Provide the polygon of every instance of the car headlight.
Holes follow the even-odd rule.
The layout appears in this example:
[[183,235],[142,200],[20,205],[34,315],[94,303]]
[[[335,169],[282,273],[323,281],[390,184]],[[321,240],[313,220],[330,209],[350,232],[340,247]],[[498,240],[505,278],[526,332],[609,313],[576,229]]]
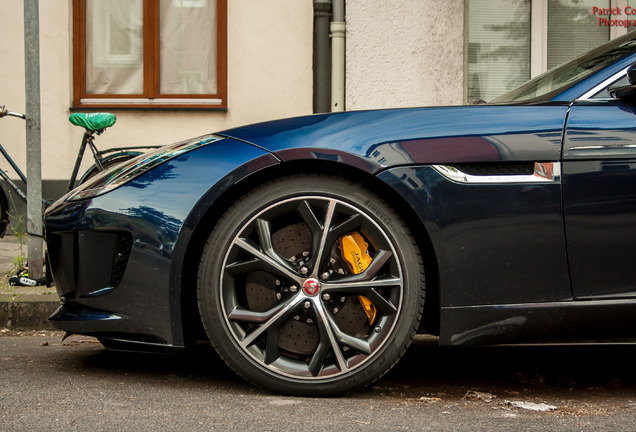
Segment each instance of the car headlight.
[[167,161],[197,148],[217,141],[224,138],[216,135],[207,135],[199,138],[186,140],[151,151],[138,156],[110,170],[106,170],[86,183],[73,190],[62,199],[69,201],[75,201],[94,197],[104,194],[125,184],[138,177],[157,166]]

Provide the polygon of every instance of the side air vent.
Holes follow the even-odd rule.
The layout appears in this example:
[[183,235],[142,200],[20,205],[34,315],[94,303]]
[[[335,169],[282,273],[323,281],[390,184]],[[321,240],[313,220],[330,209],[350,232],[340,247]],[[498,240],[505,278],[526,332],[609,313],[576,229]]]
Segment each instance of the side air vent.
[[123,279],[132,248],[132,236],[129,232],[121,231],[87,231],[78,231],[77,238],[77,290],[76,294],[78,298],[85,297],[94,297],[104,295],[117,288]]
[[476,176],[496,176],[519,175],[533,175],[535,170],[535,162],[513,162],[511,163],[489,163],[481,164],[477,163],[473,164],[461,164],[449,165],[464,173]]
[[118,233],[115,244],[113,262],[111,273],[111,277],[110,286],[114,288],[118,286],[124,275],[126,267],[133,245],[132,235],[129,233]]
[[463,164],[445,165],[434,165],[431,167],[440,174],[453,182],[467,184],[491,184],[514,183],[534,183],[557,182],[561,182],[561,166],[559,162],[512,162],[510,163]]

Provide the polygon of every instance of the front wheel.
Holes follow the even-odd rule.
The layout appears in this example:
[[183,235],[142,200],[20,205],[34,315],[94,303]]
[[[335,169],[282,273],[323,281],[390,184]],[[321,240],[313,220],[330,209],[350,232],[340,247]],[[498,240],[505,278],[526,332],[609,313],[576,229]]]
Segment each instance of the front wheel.
[[329,395],[368,385],[386,373],[404,353],[418,328],[424,301],[424,270],[418,247],[405,222],[380,198],[365,188],[339,178],[320,176],[296,176],[272,181],[250,192],[230,207],[214,228],[203,251],[198,274],[198,296],[203,325],[216,350],[232,368],[249,381],[277,392],[301,395]]

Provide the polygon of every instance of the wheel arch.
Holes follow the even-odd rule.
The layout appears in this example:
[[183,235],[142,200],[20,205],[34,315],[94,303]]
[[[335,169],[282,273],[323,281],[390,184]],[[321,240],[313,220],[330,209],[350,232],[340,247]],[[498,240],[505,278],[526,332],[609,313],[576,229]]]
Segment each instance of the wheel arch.
[[209,235],[217,222],[236,199],[262,183],[281,177],[303,174],[324,174],[338,176],[366,187],[381,196],[405,219],[417,241],[425,267],[426,287],[425,307],[419,331],[438,335],[440,317],[438,272],[437,261],[431,241],[423,222],[405,199],[386,183],[361,168],[327,160],[295,160],[268,166],[243,178],[223,191],[197,222],[187,246],[181,272],[180,290],[181,294],[182,328],[186,344],[192,344],[198,339],[207,339],[202,326],[198,308],[196,290],[199,259]]

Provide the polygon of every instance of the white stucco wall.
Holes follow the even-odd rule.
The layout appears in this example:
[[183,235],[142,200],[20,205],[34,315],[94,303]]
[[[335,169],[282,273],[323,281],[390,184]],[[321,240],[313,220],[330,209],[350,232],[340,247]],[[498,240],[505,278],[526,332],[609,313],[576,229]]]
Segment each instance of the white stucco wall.
[[[285,0],[230,0],[228,4],[228,112],[174,111],[114,111],[118,117],[117,124],[97,139],[97,145],[103,148],[127,145],[147,145],[166,144],[179,140],[243,124],[290,116],[312,113],[312,54],[313,10],[311,1]],[[43,179],[64,179],[69,177],[83,131],[67,121],[72,98],[71,0],[40,0],[41,95]],[[18,0],[0,0],[0,26],[2,30],[0,82],[0,103],[15,111],[25,112],[24,92],[23,3]],[[13,118],[2,118],[0,122],[0,141],[16,160],[21,167],[25,167],[24,121]],[[9,166],[0,160],[0,168],[5,169]]]
[[449,0],[445,1],[427,0],[346,0],[346,106],[347,110],[458,104],[463,104],[464,48],[464,0]]

